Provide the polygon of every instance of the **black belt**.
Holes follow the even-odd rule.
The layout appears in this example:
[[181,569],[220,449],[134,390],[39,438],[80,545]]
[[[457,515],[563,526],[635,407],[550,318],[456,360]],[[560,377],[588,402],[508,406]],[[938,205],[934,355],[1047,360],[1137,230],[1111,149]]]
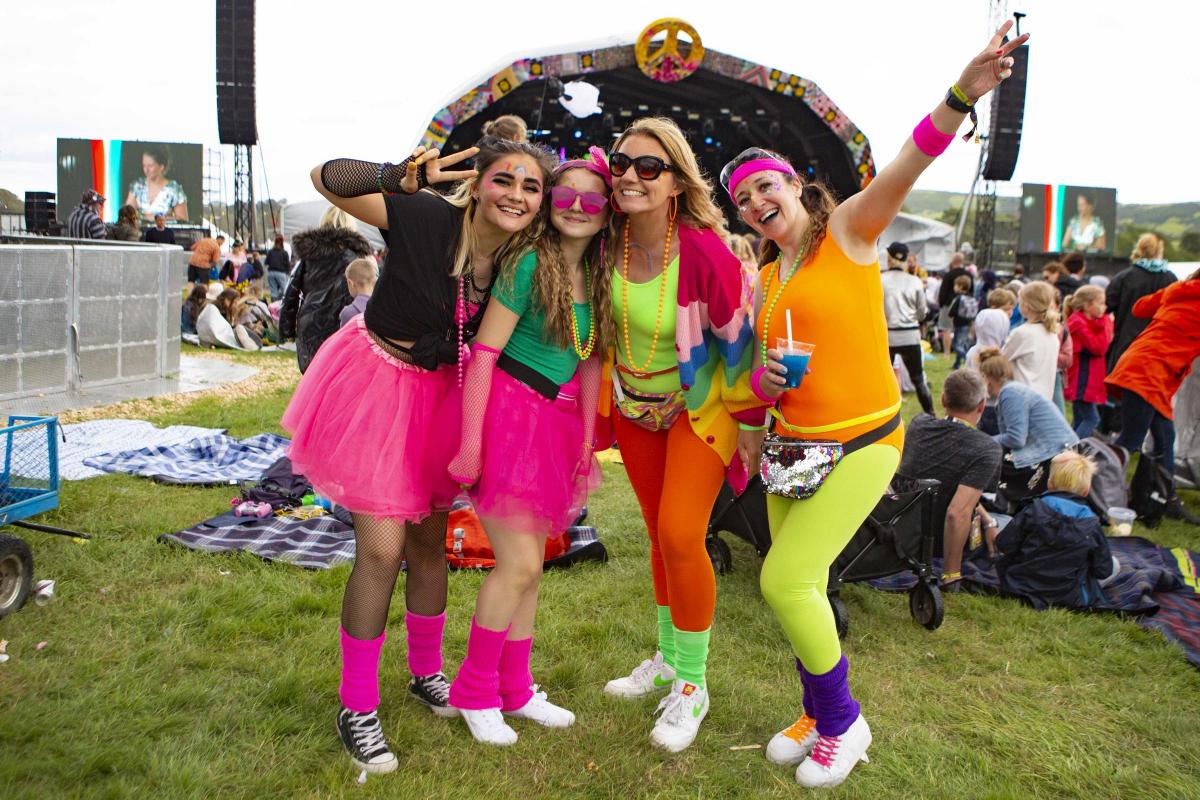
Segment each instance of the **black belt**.
[[866,447],[879,441],[898,428],[901,422],[901,414],[899,410],[894,416],[877,428],[868,431],[848,441],[843,444],[843,456],[848,455],[855,451]]
[[515,379],[524,384],[545,398],[552,401],[556,400],[560,392],[561,387],[538,371],[505,353],[501,353],[497,361],[497,366]]

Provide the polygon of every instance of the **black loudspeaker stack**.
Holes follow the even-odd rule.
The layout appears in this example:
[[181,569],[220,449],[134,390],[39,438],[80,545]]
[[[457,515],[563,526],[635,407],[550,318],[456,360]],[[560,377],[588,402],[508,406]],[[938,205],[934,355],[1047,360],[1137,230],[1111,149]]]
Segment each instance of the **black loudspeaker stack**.
[[34,191],[26,191],[24,203],[25,226],[26,232],[44,234],[51,233],[57,222],[56,213],[56,196],[54,192]]
[[216,9],[216,79],[219,140],[222,144],[255,145],[257,140],[255,85],[255,0],[217,0]]
[[992,100],[987,159],[984,167],[983,178],[990,181],[1007,181],[1012,178],[1018,158],[1023,122],[1029,52],[1029,45],[1023,45],[1012,52],[1014,63],[1011,76],[995,90]]

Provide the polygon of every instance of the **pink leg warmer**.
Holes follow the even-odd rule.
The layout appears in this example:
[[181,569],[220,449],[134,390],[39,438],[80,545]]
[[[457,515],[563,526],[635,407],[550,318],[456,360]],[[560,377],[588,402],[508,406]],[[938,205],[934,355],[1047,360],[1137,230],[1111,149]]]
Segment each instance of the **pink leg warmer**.
[[521,640],[506,640],[503,645],[499,663],[499,692],[502,699],[502,711],[511,711],[521,708],[530,700],[533,694],[533,679],[530,669],[530,657],[532,645],[532,637]]
[[499,694],[499,664],[508,629],[499,631],[482,628],[473,617],[468,642],[467,654],[450,689],[450,704],[458,708],[473,710],[500,708],[502,703]]
[[412,675],[422,677],[432,675],[442,671],[442,636],[446,617],[444,612],[435,616],[425,616],[406,611],[405,619],[407,643],[407,657],[409,669]]
[[368,640],[354,639],[343,629],[339,628],[342,658],[342,671],[339,695],[343,706],[357,713],[370,712],[378,707],[380,700],[378,684],[378,666],[382,647],[387,633],[381,633],[377,638]]

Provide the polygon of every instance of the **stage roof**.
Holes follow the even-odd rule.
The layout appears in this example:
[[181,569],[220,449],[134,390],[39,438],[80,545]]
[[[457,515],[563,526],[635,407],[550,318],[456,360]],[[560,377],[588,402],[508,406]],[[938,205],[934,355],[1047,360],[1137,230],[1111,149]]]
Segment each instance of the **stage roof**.
[[[521,58],[477,84],[434,116],[421,143],[450,153],[474,144],[486,122],[504,114],[517,114],[529,122],[530,139],[575,158],[593,143],[608,149],[615,136],[637,117],[659,115],[673,118],[687,134],[708,175],[715,180],[725,162],[751,144],[777,150],[791,159],[798,169],[824,181],[842,199],[858,191],[875,176],[869,140],[816,84],[802,77],[706,48],[697,70],[681,80],[666,82],[648,77],[639,66],[634,45],[606,44],[569,53]],[[545,98],[548,75],[566,82],[581,80],[599,88],[602,113],[577,120],[554,99]]]

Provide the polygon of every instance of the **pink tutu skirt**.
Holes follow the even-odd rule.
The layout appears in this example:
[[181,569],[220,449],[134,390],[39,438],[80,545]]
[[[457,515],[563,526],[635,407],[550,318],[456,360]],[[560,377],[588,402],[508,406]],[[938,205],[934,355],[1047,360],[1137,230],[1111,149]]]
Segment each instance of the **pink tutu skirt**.
[[583,424],[578,401],[578,376],[564,387],[557,400],[551,402],[498,367],[493,374],[482,435],[482,467],[480,480],[467,491],[476,511],[481,517],[496,517],[518,530],[534,534],[557,536],[574,522],[586,501],[588,493],[600,484],[600,467],[591,468],[589,476],[582,476]]
[[458,384],[456,366],[447,364],[432,372],[406,363],[388,354],[371,339],[360,315],[324,342],[299,383],[280,424],[293,435],[288,454],[296,471],[306,476],[318,492],[353,512],[415,523],[435,510],[447,510],[462,491],[448,476],[447,467],[461,440],[462,391]]

